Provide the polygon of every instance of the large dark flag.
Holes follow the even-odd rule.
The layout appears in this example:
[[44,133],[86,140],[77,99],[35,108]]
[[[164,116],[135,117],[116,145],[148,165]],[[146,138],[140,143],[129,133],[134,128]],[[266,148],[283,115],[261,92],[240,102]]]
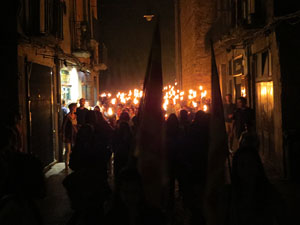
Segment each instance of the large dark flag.
[[141,100],[138,115],[139,126],[138,129],[136,151],[136,156],[138,160],[138,169],[142,177],[143,184],[146,200],[150,204],[157,207],[160,207],[161,203],[163,176],[164,157],[163,144],[163,123],[162,100],[162,87],[163,89],[162,76],[161,49],[160,33],[159,24],[157,24],[154,35],[144,83],[143,96]]
[[206,190],[205,197],[205,212],[207,223],[207,225],[219,225],[217,220],[218,216],[217,213],[218,197],[218,193],[220,193],[220,189],[224,187],[225,179],[225,164],[228,153],[227,137],[224,118],[222,97],[221,94],[219,80],[214,51],[212,41],[211,42],[211,91],[212,101],[211,106],[210,129],[210,145],[208,155],[207,180]]

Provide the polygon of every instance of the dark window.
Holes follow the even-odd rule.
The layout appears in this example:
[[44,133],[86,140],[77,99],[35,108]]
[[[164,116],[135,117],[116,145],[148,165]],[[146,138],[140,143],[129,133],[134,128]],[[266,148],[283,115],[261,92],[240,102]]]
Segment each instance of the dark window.
[[262,75],[264,76],[268,76],[269,74],[269,56],[268,51],[266,51],[262,53],[262,64],[261,62],[262,68]]
[[66,7],[64,3],[59,0],[45,0],[45,21],[46,19],[45,26],[45,31],[50,34],[58,38],[63,39],[63,16],[66,9],[64,8]]

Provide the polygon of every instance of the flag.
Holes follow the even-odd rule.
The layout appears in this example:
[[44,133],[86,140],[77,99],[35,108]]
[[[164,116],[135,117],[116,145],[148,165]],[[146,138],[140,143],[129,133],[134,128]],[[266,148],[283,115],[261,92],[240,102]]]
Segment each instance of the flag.
[[164,157],[163,144],[163,123],[164,119],[162,109],[162,89],[163,85],[161,55],[161,47],[159,23],[157,23],[152,43],[143,89],[143,97],[141,100],[138,115],[138,121],[139,125],[138,130],[136,148],[135,154],[137,158],[137,166],[142,178],[143,186],[146,200],[151,206],[160,207],[161,203],[163,176]]
[[223,109],[223,105],[221,93],[220,89],[219,78],[217,69],[212,40],[211,43],[211,93],[212,99],[211,103],[210,128],[210,143],[208,155],[207,175],[207,179],[205,193],[205,199],[204,206],[207,224],[208,225],[219,225],[217,219],[218,217],[217,212],[218,198],[218,194],[225,183],[225,164],[228,153],[227,137]]

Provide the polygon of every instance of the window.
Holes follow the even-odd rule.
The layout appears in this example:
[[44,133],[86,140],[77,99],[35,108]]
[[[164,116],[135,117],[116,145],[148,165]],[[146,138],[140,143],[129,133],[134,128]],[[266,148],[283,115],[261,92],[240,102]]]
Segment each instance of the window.
[[262,62],[261,64],[262,60],[262,55],[263,54],[260,53],[256,54],[256,61],[257,59],[256,64],[257,67],[256,70],[257,74],[256,72],[256,77],[261,77],[262,75]]
[[63,39],[63,17],[65,9],[65,3],[59,0],[40,0],[44,2],[45,18],[44,27],[44,31],[58,38]]
[[83,85],[82,88],[82,94],[83,98],[87,99],[88,100],[92,99],[91,98],[91,89],[89,85]]
[[271,54],[270,50],[265,50],[265,51],[258,53],[253,56],[254,63],[256,70],[254,71],[256,74],[256,78],[268,77],[272,76],[272,65]]
[[268,76],[269,74],[269,56],[268,51],[266,51],[262,53],[262,65],[261,63],[262,67],[262,75],[264,76]]

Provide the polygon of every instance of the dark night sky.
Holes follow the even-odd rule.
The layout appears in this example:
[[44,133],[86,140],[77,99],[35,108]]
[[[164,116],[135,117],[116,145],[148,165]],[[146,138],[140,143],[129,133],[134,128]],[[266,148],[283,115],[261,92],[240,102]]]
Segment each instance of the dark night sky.
[[130,88],[140,87],[143,82],[153,34],[155,21],[147,22],[143,17],[147,9],[151,8],[155,14],[160,14],[162,46],[163,73],[165,82],[172,81],[175,79],[175,67],[174,62],[175,58],[174,39],[174,11],[173,0],[154,0],[150,1],[142,0],[100,0],[100,17],[103,41],[108,49],[108,70],[101,74],[100,82],[100,87],[101,91],[106,90],[127,90]]

